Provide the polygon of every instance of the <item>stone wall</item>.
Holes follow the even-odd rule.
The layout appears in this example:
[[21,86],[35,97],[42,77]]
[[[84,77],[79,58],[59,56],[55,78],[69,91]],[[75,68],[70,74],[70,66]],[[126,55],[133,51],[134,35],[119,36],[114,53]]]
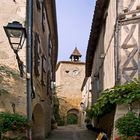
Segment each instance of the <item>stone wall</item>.
[[[35,95],[34,99],[32,101],[33,121],[33,138],[36,139],[43,139],[50,133],[51,129],[51,115],[52,117],[51,110],[51,99],[50,97],[52,93],[50,89],[51,89],[50,85],[51,79],[51,66],[49,53],[50,37],[49,39],[50,33],[49,24],[47,18],[47,11],[44,6],[42,2],[38,1],[33,1],[33,51],[33,65],[32,69],[33,73],[33,84]],[[38,114],[40,111],[41,115]]]
[[[51,131],[51,120],[53,117],[53,109],[52,98],[53,90],[52,83],[56,74],[52,70],[55,66],[53,61],[56,57],[57,52],[55,52],[56,48],[57,48],[56,43],[57,38],[55,38],[57,35],[57,31],[53,29],[55,29],[54,25],[56,25],[54,18],[56,13],[55,8],[55,2],[54,0],[52,1],[46,0],[43,2],[39,0],[35,0],[37,1],[33,1],[33,37],[32,58],[33,66],[32,64],[33,79],[34,97],[32,101],[33,121],[33,139],[44,139],[48,136]],[[41,113],[41,115],[38,114]]]
[[[10,47],[8,40],[4,31],[3,26],[6,26],[9,22],[18,21],[24,26],[25,22],[26,6],[26,0],[19,0],[16,2],[15,2],[12,0],[1,0],[0,5],[0,30],[1,34],[0,39],[0,64],[5,65],[6,65],[15,69],[19,69],[17,67],[17,62],[14,54],[12,49]],[[22,50],[20,50],[19,54],[22,61],[24,61],[24,65],[25,63],[25,43]]]
[[[10,47],[7,37],[4,31],[3,26],[5,26],[9,23],[8,22],[18,21],[22,23],[24,27],[25,20],[26,4],[25,0],[19,0],[16,2],[15,2],[12,0],[1,0],[0,5],[0,33],[1,31],[0,40],[0,80],[1,78],[0,87],[0,92],[1,96],[0,101],[0,111],[8,111],[13,112],[14,105],[15,107],[15,112],[19,112],[23,114],[26,114],[26,87],[25,76],[24,74],[24,78],[20,78],[19,73],[19,71],[17,65],[17,61],[15,55]],[[20,50],[19,54],[21,59],[24,63],[25,64],[25,43],[22,50]]]
[[60,104],[60,113],[61,117],[64,117],[66,121],[67,113],[68,111],[72,109],[75,109],[80,110],[80,104],[82,100],[82,94],[81,90],[83,79],[84,81],[85,69],[85,64],[81,62],[73,62],[69,61],[67,62],[63,61],[65,62],[60,62],[60,64],[58,68],[57,67],[56,76],[56,86],[58,87],[58,91],[57,94]]

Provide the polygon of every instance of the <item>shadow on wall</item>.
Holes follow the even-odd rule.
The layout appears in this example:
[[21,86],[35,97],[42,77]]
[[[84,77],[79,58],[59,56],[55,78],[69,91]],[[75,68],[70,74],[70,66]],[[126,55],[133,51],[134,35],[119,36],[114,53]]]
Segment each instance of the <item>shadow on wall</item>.
[[41,105],[39,104],[37,104],[34,109],[33,112],[33,119],[32,117],[33,122],[33,126],[32,130],[33,140],[41,140],[45,139],[45,114]]

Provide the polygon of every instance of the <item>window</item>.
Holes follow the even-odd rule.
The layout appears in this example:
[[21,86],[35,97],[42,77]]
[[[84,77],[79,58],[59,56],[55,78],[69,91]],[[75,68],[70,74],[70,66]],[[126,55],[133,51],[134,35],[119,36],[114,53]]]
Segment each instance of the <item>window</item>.
[[35,34],[34,47],[34,72],[37,77],[41,76],[40,75],[39,68],[41,62],[40,53],[41,55],[40,41],[39,36],[36,32]]
[[46,75],[47,71],[47,64],[46,57],[44,56],[42,56],[42,77],[41,82],[42,80],[42,85],[45,86],[47,85],[47,73]]
[[52,54],[52,45],[51,40],[47,40],[49,41],[49,55],[51,58]]

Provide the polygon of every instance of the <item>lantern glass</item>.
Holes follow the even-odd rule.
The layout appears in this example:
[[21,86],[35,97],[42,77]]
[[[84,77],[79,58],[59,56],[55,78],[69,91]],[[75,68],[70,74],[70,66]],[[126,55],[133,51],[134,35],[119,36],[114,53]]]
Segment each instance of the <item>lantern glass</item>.
[[22,31],[21,30],[9,29],[7,30],[10,37],[16,38],[20,38],[22,35]]

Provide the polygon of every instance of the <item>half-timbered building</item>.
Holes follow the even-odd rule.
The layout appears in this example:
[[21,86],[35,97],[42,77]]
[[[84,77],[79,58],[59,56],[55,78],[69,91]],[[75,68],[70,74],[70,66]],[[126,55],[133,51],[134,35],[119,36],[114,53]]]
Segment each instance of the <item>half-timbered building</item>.
[[[94,13],[92,26],[88,44],[86,59],[86,78],[91,76],[92,90],[92,103],[94,104],[100,96],[102,90],[113,87],[115,85],[127,83],[135,78],[140,78],[140,0],[97,0],[95,9]],[[101,119],[94,123],[97,126],[104,127],[104,129],[109,128],[109,135],[112,130],[115,120],[126,112],[128,111],[128,106],[117,105],[115,114],[108,114]],[[138,105],[133,106],[137,112],[140,112]],[[114,130],[114,138],[116,134]]]

